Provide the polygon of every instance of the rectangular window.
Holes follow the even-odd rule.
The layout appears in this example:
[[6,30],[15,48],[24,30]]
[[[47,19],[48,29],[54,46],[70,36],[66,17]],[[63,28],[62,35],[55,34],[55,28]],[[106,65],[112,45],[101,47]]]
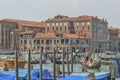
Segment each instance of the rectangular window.
[[44,42],[44,40],[41,40],[42,45]]
[[32,44],[30,39],[29,44]]
[[54,31],[54,25],[52,28],[52,31]]
[[61,39],[61,44],[64,44],[64,39]]
[[37,40],[37,44],[40,44],[40,40]]
[[22,40],[20,40],[21,45],[22,44]]
[[47,32],[49,32],[49,27],[47,27]]
[[56,31],[58,31],[58,27],[56,27]]
[[60,25],[60,32],[62,32],[62,27]]
[[54,40],[54,44],[56,44],[56,40]]
[[65,25],[64,31],[66,32],[66,27]]
[[49,40],[46,40],[46,44],[49,44]]
[[82,26],[82,32],[84,30],[84,26]]
[[52,44],[52,40],[49,40],[49,43]]
[[27,44],[27,40],[24,40],[24,44]]
[[65,39],[65,43],[68,44],[69,44],[69,39]]
[[36,44],[36,40],[34,40],[34,44]]
[[88,32],[89,30],[89,25],[88,27]]

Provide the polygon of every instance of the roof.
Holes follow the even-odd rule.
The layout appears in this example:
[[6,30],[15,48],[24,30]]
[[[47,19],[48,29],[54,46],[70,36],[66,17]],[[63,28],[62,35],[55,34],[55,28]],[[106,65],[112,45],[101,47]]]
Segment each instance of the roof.
[[118,28],[113,28],[112,26],[108,26],[108,30],[118,30]]
[[95,17],[87,15],[84,15],[77,17],[77,19],[85,20],[88,19],[86,20],[90,19],[95,18]]
[[74,34],[64,33],[63,36],[63,38],[78,38],[80,37],[76,34]]
[[105,19],[100,19],[96,17],[98,16],[94,16],[84,15],[77,17],[70,17],[62,15],[58,15],[52,18],[50,18],[46,21],[60,21],[58,20],[63,21],[69,21],[82,20],[90,20],[95,19],[103,21],[105,21]]
[[22,35],[29,34],[33,34],[35,32],[31,30],[22,32],[18,33],[20,34],[24,34]]
[[4,19],[0,21],[4,21],[15,22],[21,25],[22,26],[28,26],[41,27],[45,27],[46,25],[47,24],[43,22],[31,21],[23,20],[11,19]]
[[47,34],[41,33],[37,33],[35,37],[33,38],[42,39],[55,39],[56,37],[57,36],[53,33],[45,33]]
[[[55,33],[44,33],[46,34],[42,33],[37,33],[35,37],[34,38],[38,39],[42,38],[40,39],[55,39],[56,37]],[[63,32],[63,37],[61,38],[85,38],[84,35],[80,35],[80,36],[77,34],[64,33]],[[86,36],[87,39],[89,36]]]

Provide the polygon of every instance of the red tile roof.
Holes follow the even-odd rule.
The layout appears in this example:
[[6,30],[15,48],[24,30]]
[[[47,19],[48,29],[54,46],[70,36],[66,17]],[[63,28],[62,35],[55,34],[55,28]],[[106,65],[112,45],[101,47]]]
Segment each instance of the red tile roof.
[[112,26],[108,26],[108,30],[118,30],[118,28],[113,28]]
[[35,32],[31,30],[28,31],[23,32],[19,32],[19,34],[24,34],[22,35],[27,34],[33,34]]
[[90,20],[94,19],[101,20],[94,16],[85,15],[77,17],[70,17],[61,15],[57,15],[59,16],[55,16],[54,18],[50,18],[46,21],[54,21],[58,20],[65,21],[69,20],[73,21],[78,20]]
[[[55,33],[45,33],[47,34],[41,33],[37,33],[35,37],[33,38],[42,39],[55,39],[56,37]],[[80,35],[80,36],[77,34],[75,34],[63,33],[63,37],[61,38],[85,38],[84,35]],[[86,35],[86,39],[87,38],[90,36]]]
[[74,34],[64,33],[63,36],[63,38],[78,38],[80,37],[76,34]]
[[45,27],[46,25],[46,23],[42,22],[30,21],[23,20],[11,19],[4,19],[0,21],[6,21],[15,22],[22,26],[27,26],[40,27]]
[[35,37],[33,38],[42,39],[55,39],[56,37],[57,36],[53,33],[45,33],[47,34],[41,33],[37,33]]

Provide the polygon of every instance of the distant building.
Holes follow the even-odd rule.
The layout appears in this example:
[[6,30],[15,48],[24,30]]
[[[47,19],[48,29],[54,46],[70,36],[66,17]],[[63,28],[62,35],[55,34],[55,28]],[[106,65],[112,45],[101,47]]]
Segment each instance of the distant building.
[[[107,45],[106,46],[107,42],[107,32],[108,32],[107,28],[108,24],[106,20],[107,19],[100,19],[96,17],[92,16],[82,15],[84,16],[75,17],[71,17],[60,15],[58,15],[53,18],[49,18],[46,22],[47,25],[45,31],[46,29],[46,33],[54,32],[58,32],[63,34],[63,35],[67,33],[67,34],[71,35],[73,34],[77,36],[73,37],[76,41],[77,42],[69,45],[71,45],[76,48],[77,47],[81,49],[79,50],[84,50],[86,48],[91,48],[91,47],[95,50],[93,51],[97,50],[97,48],[100,50],[106,49]],[[69,36],[66,38],[64,38],[65,40],[68,39],[69,43],[71,42]]]
[[[10,49],[8,48],[13,48],[15,49],[16,47],[20,47],[21,43],[26,42],[26,40],[29,36],[29,34],[26,35],[26,31],[27,33],[30,29],[31,32],[35,32],[31,34],[33,35],[32,38],[33,38],[37,32],[43,32],[44,34],[45,30],[45,26],[44,23],[40,22],[28,21],[23,20],[9,19],[4,19],[0,21],[0,33],[1,31],[0,40],[0,45],[2,49],[5,48]],[[24,36],[19,34],[22,34],[23,32]]]
[[120,53],[120,29],[118,29],[118,50]]
[[77,17],[70,17],[62,15],[58,15],[53,18],[50,18],[44,22],[27,21],[23,20],[9,19],[4,19],[0,21],[0,33],[1,31],[0,38],[0,47],[3,48],[14,48],[18,47],[22,50],[20,51],[28,51],[30,48],[33,53],[37,51],[38,52],[40,47],[42,47],[46,52],[49,51],[53,51],[54,47],[58,47],[59,46],[60,48],[65,47],[76,49],[76,48],[82,51],[85,51],[86,48],[92,48],[94,52],[95,51],[101,51],[105,49],[107,49],[108,37],[107,39],[108,33],[108,27],[107,29],[108,24],[106,20],[107,19],[100,19],[96,17],[92,16],[85,15]]
[[108,45],[110,50],[115,50],[116,51],[117,50],[118,52],[118,48],[119,38],[118,40],[119,34],[119,29],[118,28],[114,28],[111,26],[109,26],[108,29],[108,35],[109,39],[108,37],[109,43]]

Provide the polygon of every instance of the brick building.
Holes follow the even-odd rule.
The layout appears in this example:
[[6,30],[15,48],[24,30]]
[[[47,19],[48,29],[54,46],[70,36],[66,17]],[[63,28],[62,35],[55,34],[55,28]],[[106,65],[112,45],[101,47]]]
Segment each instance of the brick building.
[[109,26],[108,29],[108,41],[109,39],[108,43],[109,41],[108,46],[111,51],[112,50],[118,51],[119,41],[119,29],[118,28],[114,28],[111,26]]
[[[23,20],[9,19],[4,19],[0,21],[0,33],[1,31],[0,40],[0,44],[1,48],[16,48],[18,45],[21,50],[22,51],[26,51],[31,48],[32,52],[37,52],[40,47],[43,47],[45,51],[53,51],[53,48],[56,47],[72,47],[73,49],[78,48],[79,48],[79,50],[83,51],[87,48],[92,48],[94,51],[106,49],[107,47],[107,36],[108,34],[107,23],[106,19],[100,19],[96,17],[92,16],[85,15],[77,17],[70,17],[62,15],[57,15],[56,17],[50,18],[44,22],[27,21]],[[56,36],[61,35],[58,37]]]

